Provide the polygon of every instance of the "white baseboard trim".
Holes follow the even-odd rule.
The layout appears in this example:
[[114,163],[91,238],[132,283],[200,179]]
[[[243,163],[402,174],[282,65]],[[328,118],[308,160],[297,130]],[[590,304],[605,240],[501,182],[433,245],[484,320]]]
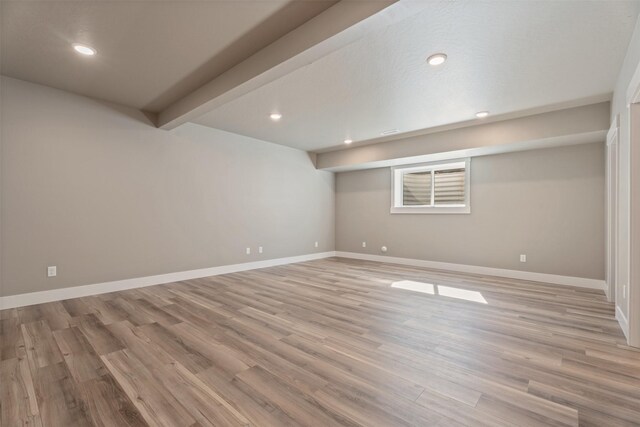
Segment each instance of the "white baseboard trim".
[[150,276],[115,281],[36,292],[0,297],[0,310],[37,304],[68,299],[101,294],[174,282],[263,268],[314,260],[326,258],[335,256],[335,251],[326,252],[266,260],[179,272]]
[[[62,300],[150,286],[250,270],[333,257],[339,257],[406,265],[467,273],[488,275],[555,284],[582,287],[586,288],[604,290],[606,286],[604,280],[591,279],[495,268],[394,257],[358,253],[335,251],[325,252],[222,266],[129,279],[22,294],[0,297],[0,310]],[[622,313],[616,308],[616,317],[619,321],[626,336],[628,333],[628,322]]]
[[478,266],[450,263],[404,258],[358,253],[337,251],[335,256],[340,257],[381,262],[391,263],[435,269],[467,273],[487,275],[539,282],[562,285],[580,287],[605,291],[605,281],[603,280],[549,274]]
[[628,343],[629,341],[629,324],[627,319],[623,312],[621,310],[619,306],[616,306],[615,313],[615,317],[619,324],[627,340]]

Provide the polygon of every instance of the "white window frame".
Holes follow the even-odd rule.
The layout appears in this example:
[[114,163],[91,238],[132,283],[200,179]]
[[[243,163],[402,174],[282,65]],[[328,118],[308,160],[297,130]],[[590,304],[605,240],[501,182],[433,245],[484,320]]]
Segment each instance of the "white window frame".
[[[390,214],[470,214],[471,210],[470,201],[470,179],[471,163],[470,158],[461,159],[411,165],[399,166],[391,168],[392,185]],[[432,171],[460,168],[465,167],[465,203],[456,205],[441,205],[403,206],[403,175],[409,173]],[[432,193],[432,201],[434,196]]]

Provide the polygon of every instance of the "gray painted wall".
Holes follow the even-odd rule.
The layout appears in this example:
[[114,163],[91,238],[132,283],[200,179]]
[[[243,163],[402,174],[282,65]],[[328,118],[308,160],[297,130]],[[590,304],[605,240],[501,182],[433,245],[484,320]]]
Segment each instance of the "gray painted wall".
[[[54,89],[3,77],[1,81],[2,202],[1,206],[2,296],[223,265],[334,250],[334,174],[315,170],[308,153],[192,124],[170,131],[155,129],[138,110],[108,104]],[[58,277],[46,278],[47,265],[58,266]],[[264,246],[264,255],[257,254],[258,245]],[[254,254],[244,255],[249,245]]]
[[[337,173],[336,178],[336,249],[340,251],[379,254],[381,245],[389,246],[386,255],[400,257],[599,279],[604,279],[604,206],[605,177],[604,144],[596,143],[472,158],[471,170],[471,214],[390,214],[391,177],[389,168]],[[527,254],[527,263],[519,263],[519,254]],[[362,241],[367,241],[367,248],[361,248]]]

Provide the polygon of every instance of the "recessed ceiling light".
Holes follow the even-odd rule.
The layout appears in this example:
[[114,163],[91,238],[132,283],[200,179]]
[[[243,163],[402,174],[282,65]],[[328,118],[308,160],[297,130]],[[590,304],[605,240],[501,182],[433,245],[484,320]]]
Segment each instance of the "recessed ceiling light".
[[443,53],[438,53],[428,57],[427,60],[428,63],[433,66],[437,66],[443,64],[447,59],[447,55]]
[[345,139],[344,142],[346,144],[351,144],[353,141],[350,139]]
[[488,116],[489,114],[489,112],[487,111],[482,111],[477,113],[476,112],[476,117],[480,118],[484,118]]
[[282,117],[282,115],[278,113],[272,113],[270,116],[271,119],[275,121],[277,121],[281,119]]
[[388,135],[397,133],[400,131],[397,129],[392,129],[385,131],[380,134],[382,135]]
[[72,45],[74,50],[79,53],[83,55],[90,56],[92,56],[96,54],[96,50],[88,46],[81,44],[76,43]]

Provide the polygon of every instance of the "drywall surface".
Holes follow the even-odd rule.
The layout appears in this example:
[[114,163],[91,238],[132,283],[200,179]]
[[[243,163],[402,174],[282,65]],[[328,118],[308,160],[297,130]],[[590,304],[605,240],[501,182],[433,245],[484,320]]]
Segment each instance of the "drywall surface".
[[[480,121],[472,126],[461,127],[388,141],[370,145],[358,146],[347,149],[318,154],[317,164],[318,168],[337,171],[349,168],[354,169],[364,164],[374,164],[394,159],[408,158],[447,152],[472,151],[480,149],[507,150],[515,144],[537,145],[547,140],[560,140],[573,137],[573,143],[579,143],[578,135],[587,135],[608,130],[609,124],[610,102],[600,102],[595,104],[586,105],[548,112],[486,123]],[[567,140],[562,142],[566,145],[570,145]]]
[[[187,124],[173,131],[157,130],[139,111],[98,101],[3,76],[1,89],[2,197],[2,274],[1,295],[11,295],[203,268],[334,250],[334,177],[332,173],[316,170],[308,154],[301,151],[193,124]],[[58,269],[56,277],[47,278],[47,265]],[[245,255],[246,246],[251,248],[251,255]],[[264,247],[264,253],[258,254],[258,246]]]
[[[391,192],[391,168],[336,173],[336,250],[341,251],[380,254],[380,246],[387,245],[389,256],[598,279],[604,279],[604,215],[605,167],[603,142],[472,158],[471,163],[471,214],[390,214]],[[528,255],[526,264],[519,261],[520,253]],[[362,248],[362,241],[367,241],[367,248]]]

